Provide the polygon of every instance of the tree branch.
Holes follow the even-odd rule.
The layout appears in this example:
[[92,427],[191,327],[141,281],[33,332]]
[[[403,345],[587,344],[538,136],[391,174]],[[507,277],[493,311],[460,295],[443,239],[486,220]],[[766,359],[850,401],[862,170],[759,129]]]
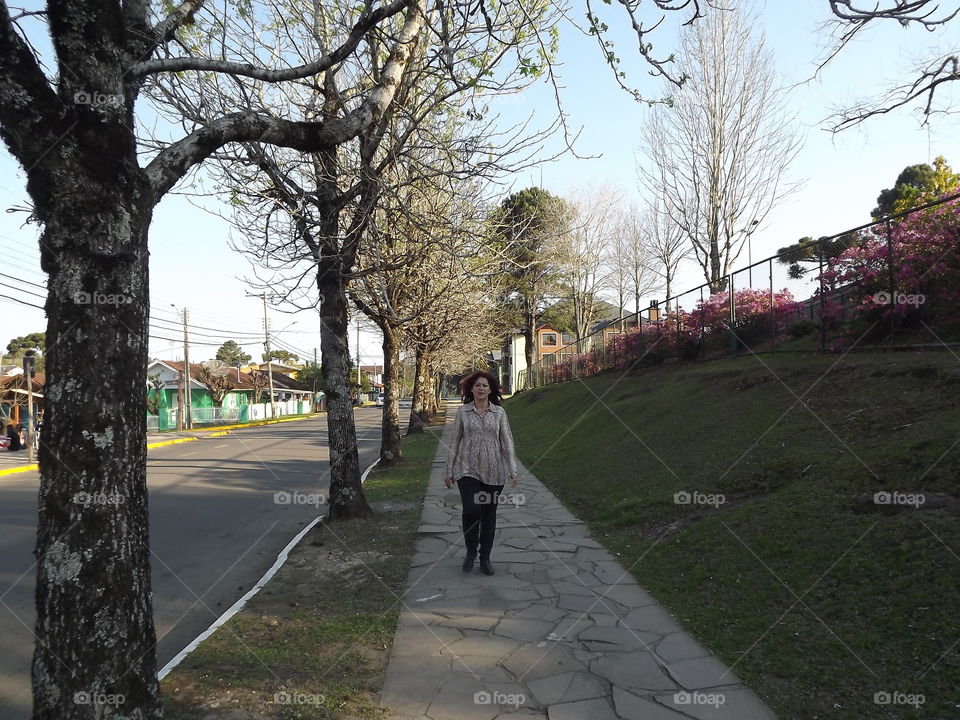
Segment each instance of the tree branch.
[[835,133],[856,125],[871,117],[885,114],[902,107],[926,95],[926,102],[923,112],[925,120],[935,112],[933,106],[934,97],[938,87],[946,83],[960,80],[960,56],[951,55],[936,61],[930,66],[912,83],[900,86],[870,103],[839,114],[839,118],[830,131]]
[[335,50],[310,63],[296,67],[277,70],[256,67],[252,64],[193,57],[153,59],[133,64],[129,71],[130,76],[139,77],[164,72],[180,72],[186,70],[196,70],[208,72],[217,72],[246,77],[272,83],[301,79],[319,74],[339,63],[349,56],[368,32],[383,20],[396,14],[413,5],[416,0],[393,0],[391,3],[371,12],[368,7],[360,17],[345,41]]
[[61,119],[64,115],[62,103],[48,83],[33,53],[17,32],[11,19],[5,2],[0,0],[0,134],[11,153],[28,171],[39,162],[67,129]]
[[251,111],[234,113],[215,120],[162,150],[145,169],[157,201],[195,165],[202,161],[221,147],[232,142],[261,142],[307,152],[315,152],[337,146],[356,136],[386,110],[394,96],[409,59],[409,46],[424,24],[423,0],[402,0],[409,4],[404,25],[383,69],[380,82],[360,105],[342,118],[316,122],[295,122],[259,114]]

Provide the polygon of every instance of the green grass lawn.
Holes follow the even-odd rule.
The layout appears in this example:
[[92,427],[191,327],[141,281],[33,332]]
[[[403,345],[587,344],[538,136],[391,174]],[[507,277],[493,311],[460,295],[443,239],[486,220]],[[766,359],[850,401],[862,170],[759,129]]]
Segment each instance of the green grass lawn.
[[[727,662],[783,719],[960,718],[960,492],[960,360],[949,353],[830,356],[769,356],[660,367],[631,374],[614,373],[519,394],[507,402],[520,460],[543,481],[694,635]],[[876,505],[872,496],[879,491],[925,492],[927,502],[919,509]],[[922,706],[875,703],[876,693],[902,693],[898,701],[924,699]],[[717,506],[676,503],[678,493],[721,504]]]

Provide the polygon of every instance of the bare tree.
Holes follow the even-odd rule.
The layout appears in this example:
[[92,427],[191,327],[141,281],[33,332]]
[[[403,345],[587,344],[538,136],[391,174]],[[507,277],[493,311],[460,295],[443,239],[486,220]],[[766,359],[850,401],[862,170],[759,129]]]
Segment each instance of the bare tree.
[[[484,352],[493,349],[499,344],[492,315],[492,304],[480,277],[464,274],[462,266],[454,258],[437,256],[431,272],[422,285],[427,293],[434,294],[442,287],[445,291],[439,297],[440,302],[433,302],[404,326],[405,345],[414,355],[415,367],[413,400],[410,419],[409,432],[421,432],[430,415],[436,408],[436,374],[442,369],[448,370],[476,362]],[[458,279],[453,283],[448,282],[452,278]]]
[[622,201],[618,194],[610,187],[586,189],[567,199],[564,205],[557,208],[557,212],[566,213],[554,223],[564,230],[555,237],[554,253],[559,270],[561,290],[570,299],[573,312],[573,327],[579,354],[585,352],[584,342],[596,318],[596,309],[600,293],[607,281],[603,272],[603,259],[606,248],[611,244],[616,234],[617,205]]
[[640,301],[641,295],[663,290],[660,274],[656,266],[657,259],[651,251],[651,236],[652,230],[649,226],[649,217],[641,213],[635,204],[621,207],[616,223],[616,245],[613,254],[621,263],[627,290],[633,301],[634,314],[639,324]]
[[[950,102],[938,106],[935,102],[938,94],[946,91],[949,84],[960,79],[960,48],[953,47],[948,51],[937,55],[921,64],[916,70],[912,80],[889,88],[882,93],[836,113],[831,119],[832,130],[836,132],[856,125],[874,116],[881,115],[920,101],[925,122],[936,112],[950,112]],[[832,26],[836,42],[818,68],[822,69],[859,35],[880,21],[894,21],[905,27],[916,26],[932,32],[942,29],[960,15],[960,9],[936,0],[871,0],[860,6],[855,0],[829,0],[830,9],[835,17]]]
[[202,363],[199,371],[195,374],[194,378],[208,389],[211,394],[212,401],[215,407],[221,408],[225,397],[237,386],[230,374],[230,367],[221,361],[215,360]]
[[[477,254],[477,239],[482,230],[477,182],[456,182],[437,165],[437,178],[411,177],[406,166],[397,170],[404,178],[398,187],[383,196],[367,232],[370,236],[358,256],[358,279],[351,287],[350,296],[359,309],[379,327],[383,336],[385,404],[383,414],[380,464],[387,465],[401,456],[399,419],[400,351],[404,343],[404,330],[409,323],[423,321],[423,316],[448,301],[451,293],[457,294],[461,285],[472,280],[465,262]],[[414,429],[422,427],[424,390],[414,393]]]
[[645,251],[653,261],[653,267],[662,284],[666,299],[665,309],[667,313],[671,312],[673,284],[680,263],[689,258],[693,251],[684,234],[679,227],[663,209],[656,199],[647,209],[642,221],[647,231],[643,234]]
[[[107,694],[124,699],[111,712],[136,719],[163,717],[156,674],[155,633],[151,601],[146,476],[146,380],[149,304],[148,233],[155,206],[192,169],[229,143],[269,143],[327,155],[374,124],[391,104],[409,57],[409,44],[425,24],[425,3],[415,0],[360,4],[337,39],[321,52],[296,55],[248,54],[243,46],[230,46],[206,58],[193,53],[196,44],[183,39],[197,28],[243,24],[249,37],[262,36],[274,7],[245,2],[244,12],[230,17],[229,5],[208,6],[200,0],[171,5],[78,0],[11,17],[5,2],[0,2],[0,137],[25,171],[34,220],[41,225],[41,265],[48,276],[45,440],[39,451],[41,473],[37,541],[36,645],[32,667],[35,720],[89,718],[103,708],[74,702],[78,693]],[[233,87],[255,79],[270,88],[312,81],[354,55],[363,37],[400,15],[377,77],[356,93],[338,117],[318,115],[305,122],[239,104],[187,125],[172,141],[155,144],[142,165],[135,106],[142,90],[162,78],[203,73]],[[122,502],[76,503],[79,492],[85,497],[122,498]],[[33,33],[50,36],[52,45],[30,42]]]
[[[235,204],[234,223],[242,229],[242,247],[264,268],[260,284],[280,297],[281,304],[304,310],[319,304],[323,380],[328,402],[328,432],[330,447],[330,518],[369,514],[361,483],[349,382],[350,357],[346,330],[349,285],[365,275],[396,267],[399,261],[389,246],[380,253],[375,243],[386,235],[375,228],[377,208],[415,179],[468,177],[476,173],[496,174],[510,152],[524,157],[543,137],[522,127],[496,132],[478,107],[484,95],[520,89],[537,75],[521,71],[528,55],[550,59],[534,30],[551,23],[547,5],[527,0],[486,13],[481,24],[479,10],[459,4],[431,4],[421,25],[409,39],[409,57],[404,75],[397,80],[395,101],[356,140],[310,156],[252,143],[218,157],[217,176]],[[176,78],[159,91],[182,115],[203,117],[219,104],[241,101],[304,120],[319,116],[333,122],[350,110],[352,98],[382,75],[382,63],[402,25],[397,21],[379,33],[368,33],[361,42],[364,51],[315,82],[288,89],[282,94],[265,92],[258,84],[237,90],[216,85],[203,76],[190,86]],[[302,16],[298,33],[285,31],[268,50],[283,54],[317,46],[321,51],[348,26],[324,5],[294,6],[279,9]],[[397,454],[399,435],[386,412],[384,460]],[[247,44],[256,42],[243,35],[232,42]],[[366,266],[357,266],[362,251]]]
[[257,404],[261,402],[263,394],[269,385],[269,377],[266,372],[258,370],[251,370],[248,377],[252,389],[251,400],[252,403]]
[[680,63],[690,80],[674,95],[672,108],[656,107],[643,127],[642,142],[650,164],[642,171],[642,180],[652,195],[663,197],[665,212],[685,235],[712,291],[724,289],[727,277],[744,244],[747,231],[763,221],[774,204],[797,186],[785,181],[786,170],[799,149],[799,138],[784,108],[785,96],[775,84],[774,64],[762,40],[738,9],[711,9],[704,20],[684,33]]

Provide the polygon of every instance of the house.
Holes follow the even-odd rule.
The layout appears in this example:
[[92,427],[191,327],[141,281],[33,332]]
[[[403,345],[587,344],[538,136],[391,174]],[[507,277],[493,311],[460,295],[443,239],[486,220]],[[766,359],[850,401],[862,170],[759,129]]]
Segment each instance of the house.
[[22,374],[23,370],[22,366],[18,364],[0,364],[0,377],[5,377]]
[[534,362],[547,366],[567,359],[577,352],[574,335],[556,330],[545,324],[541,323],[536,326],[535,335],[536,339],[534,353]]
[[[26,421],[28,398],[26,379],[21,370],[19,374],[4,376],[0,377],[0,419],[4,424],[4,431],[7,423],[19,424]],[[36,373],[31,382],[30,387],[33,393],[34,413],[35,418],[42,419],[45,407],[44,394],[45,377],[43,373]]]
[[368,376],[372,387],[382,389],[383,377],[383,366],[379,365],[360,365],[360,371]]
[[[278,371],[274,364],[274,403],[272,408],[269,397],[269,386],[264,382],[257,399],[257,383],[252,375],[232,366],[228,372],[234,387],[224,395],[221,405],[216,407],[211,390],[196,379],[204,365],[190,363],[190,422],[194,426],[242,423],[270,417],[275,407],[278,416],[312,412],[312,391],[299,389],[289,374]],[[162,430],[174,429],[178,424],[180,377],[184,370],[184,362],[153,360],[148,366],[148,401],[155,401],[156,414],[148,415],[148,428]]]
[[527,369],[527,365],[524,347],[525,341],[523,333],[518,329],[512,329],[507,334],[501,351],[492,354],[488,359],[492,373],[498,378],[503,394],[511,394],[518,391],[520,374]]

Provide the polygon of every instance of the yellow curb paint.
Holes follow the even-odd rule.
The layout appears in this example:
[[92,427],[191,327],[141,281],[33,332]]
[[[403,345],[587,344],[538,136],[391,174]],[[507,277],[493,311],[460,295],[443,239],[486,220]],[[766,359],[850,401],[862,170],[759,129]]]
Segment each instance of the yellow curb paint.
[[180,438],[166,441],[162,441],[148,444],[147,449],[189,442],[195,441],[199,438],[192,437],[187,438]]
[[38,464],[33,464],[11,468],[0,470],[0,476],[8,475],[18,473],[30,471],[38,470]]

